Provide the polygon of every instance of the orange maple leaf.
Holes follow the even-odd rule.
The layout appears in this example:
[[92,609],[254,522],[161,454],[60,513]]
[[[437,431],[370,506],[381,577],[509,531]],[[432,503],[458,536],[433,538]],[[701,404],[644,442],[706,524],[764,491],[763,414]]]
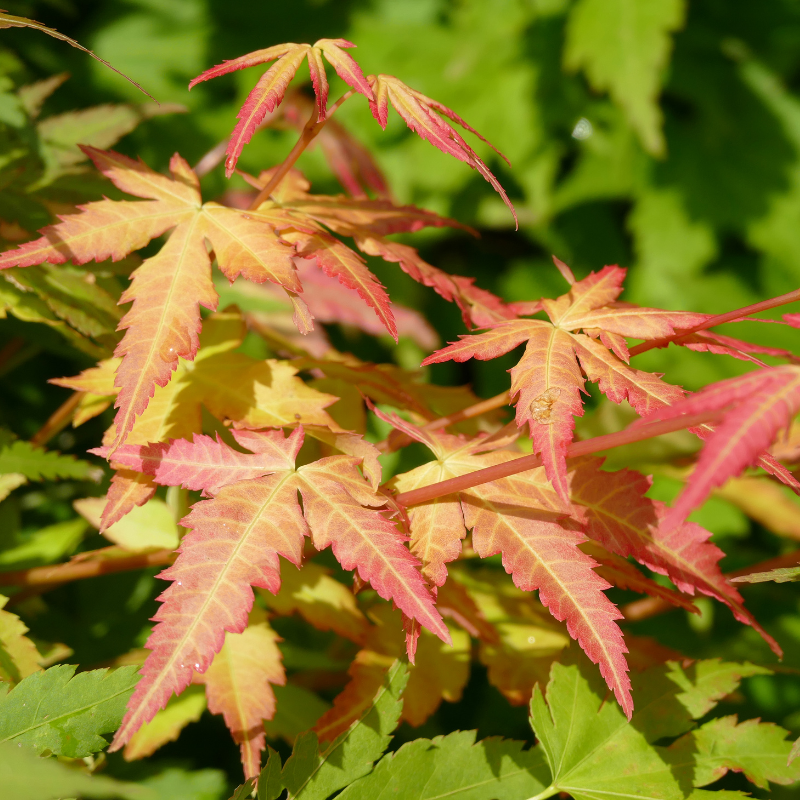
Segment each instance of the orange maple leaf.
[[[483,558],[502,553],[503,565],[519,588],[529,592],[538,588],[540,601],[548,608],[600,668],[601,673],[629,718],[633,708],[622,634],[616,622],[622,615],[603,593],[610,585],[593,571],[596,562],[577,547],[587,539],[577,526],[561,523],[571,510],[549,484],[541,467],[408,508],[411,551],[422,561],[424,574],[438,586],[444,585],[447,575],[445,564],[458,558],[467,528],[472,530],[472,547]],[[395,417],[387,417],[377,410],[377,414],[430,449],[438,459],[394,478],[391,485],[403,492],[516,458],[518,454],[501,450],[480,453],[490,447],[479,438],[469,441],[436,431],[423,431]]]
[[460,341],[438,351],[424,360],[423,365],[452,360],[462,362],[472,358],[488,360],[505,354],[527,340],[526,352],[511,371],[511,396],[516,398],[516,420],[519,428],[528,424],[535,451],[541,454],[547,475],[562,498],[569,498],[565,453],[572,440],[575,416],[582,415],[583,374],[599,385],[600,390],[616,403],[627,400],[641,416],[683,399],[684,390],[664,382],[659,375],[635,369],[626,363],[627,351],[624,338],[657,339],[674,334],[676,329],[689,328],[705,320],[705,315],[616,304],[627,270],[616,266],[606,266],[603,270],[573,284],[569,292],[556,299],[541,299],[528,313],[542,309],[550,320],[517,319],[498,323],[485,333],[462,336]]
[[215,203],[201,204],[198,180],[184,160],[176,154],[171,161],[172,178],[158,174],[143,164],[116,153],[84,147],[99,170],[123,191],[148,200],[144,202],[102,200],[82,207],[81,213],[63,217],[59,224],[43,229],[43,237],[0,255],[0,268],[39,264],[119,259],[173,228],[165,247],[133,272],[131,286],[123,293],[120,303],[134,302],[119,326],[126,331],[114,354],[124,358],[116,372],[117,400],[116,435],[112,447],[120,446],[151,399],[156,386],[166,386],[181,357],[190,360],[196,355],[201,321],[199,305],[214,310],[218,300],[211,278],[211,260],[205,240],[211,241],[221,271],[232,281],[240,274],[255,282],[272,281],[295,293],[302,290],[292,264],[293,247],[276,236],[274,229],[238,211]]
[[274,111],[282,102],[288,86],[304,59],[308,59],[309,70],[316,97],[318,121],[326,119],[328,84],[322,56],[326,58],[341,78],[353,89],[372,99],[372,89],[354,59],[341,48],[352,48],[357,46],[343,39],[319,39],[314,45],[289,43],[266,48],[223,63],[204,72],[189,83],[189,90],[199,83],[237,70],[272,61],[278,60],[260,79],[247,98],[238,115],[239,122],[232,133],[227,152],[226,173],[228,177],[232,176],[239,156],[268,112]]
[[[111,748],[120,749],[135,731],[165,705],[172,693],[183,691],[195,673],[203,673],[222,646],[225,632],[242,632],[253,601],[252,585],[277,593],[280,586],[279,555],[300,567],[304,537],[310,535],[318,551],[330,546],[345,570],[357,569],[360,578],[446,642],[450,635],[417,568],[418,562],[405,546],[397,529],[376,509],[386,502],[357,471],[360,458],[334,455],[295,469],[294,462],[303,440],[303,430],[300,426],[286,439],[280,431],[233,433],[238,443],[252,452],[244,454],[202,435],[192,443],[180,439],[167,445],[122,446],[114,457],[129,467],[152,474],[156,482],[187,486],[215,486],[214,498],[196,503],[182,524],[192,530],[183,540],[177,561],[160,576],[173,582],[160,597],[163,604],[155,616],[158,623],[146,645],[152,650],[142,670],[143,677],[131,699],[128,712]],[[303,509],[298,503],[298,491],[303,497]]]

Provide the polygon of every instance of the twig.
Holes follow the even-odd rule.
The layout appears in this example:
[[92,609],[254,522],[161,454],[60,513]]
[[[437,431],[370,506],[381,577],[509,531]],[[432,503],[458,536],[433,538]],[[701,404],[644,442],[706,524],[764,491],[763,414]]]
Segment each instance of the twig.
[[260,205],[268,199],[270,195],[292,168],[300,156],[311,143],[339,107],[353,94],[352,89],[344,94],[328,109],[325,119],[319,121],[315,119],[317,109],[313,110],[298,140],[284,161],[275,172],[269,181],[259,193],[250,205],[251,210],[257,209]]
[[[722,414],[717,411],[682,416],[678,418],[630,427],[616,433],[608,434],[573,443],[567,449],[567,458],[583,456],[706,423],[718,421]],[[415,505],[541,466],[542,462],[540,456],[529,455],[469,473],[465,475],[439,482],[398,495],[395,499],[397,503],[404,506]]]
[[44,424],[31,438],[31,443],[36,446],[43,446],[66,427],[73,417],[73,413],[86,393],[81,391],[76,391],[62,403],[59,407],[48,419]]
[[[623,605],[620,609],[626,622],[633,622],[640,621],[670,610],[676,607],[660,598],[648,597]],[[795,566],[800,560],[800,550],[796,550],[789,553],[729,573],[725,573],[725,577],[730,578],[790,566]]]
[[[491,398],[481,401],[450,415],[432,420],[422,426],[422,430],[430,431],[440,429],[459,422],[476,417],[508,404],[510,392],[506,391]],[[409,444],[413,440],[408,435],[400,431],[393,431],[387,439],[376,445],[379,450],[384,453],[392,452]]]
[[666,346],[671,342],[678,342],[683,338],[696,332],[729,322],[735,321],[752,314],[800,300],[800,289],[789,293],[738,309],[711,317],[702,323],[672,336],[652,340],[635,346],[629,350],[629,355],[633,356],[652,349]]
[[15,586],[50,586],[101,575],[169,564],[177,557],[173,550],[162,550],[146,553],[139,553],[117,558],[96,558],[110,547],[88,553],[83,553],[69,562],[50,566],[36,567],[24,570],[0,572],[0,585]]

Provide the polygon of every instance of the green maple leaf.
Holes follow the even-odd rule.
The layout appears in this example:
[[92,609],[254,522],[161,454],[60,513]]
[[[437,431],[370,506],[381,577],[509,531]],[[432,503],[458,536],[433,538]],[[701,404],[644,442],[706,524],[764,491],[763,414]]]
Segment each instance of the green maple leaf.
[[103,669],[75,674],[76,667],[72,665],[59,665],[27,677],[0,699],[0,745],[10,742],[20,746],[27,745],[40,754],[46,751],[72,758],[83,758],[105,748],[108,744],[102,735],[115,731],[119,726],[128,700],[138,680],[137,666],[122,667],[112,672]]
[[483,800],[490,797],[494,800],[525,800],[536,795],[548,786],[550,779],[541,749],[523,750],[524,742],[491,738],[475,743],[476,731],[463,731],[431,739],[419,739],[405,745],[396,753],[385,756],[376,766],[373,772],[350,786],[339,796],[343,800],[371,800],[387,798],[394,800],[431,800],[435,798],[456,797],[460,800]]
[[565,64],[572,69],[583,68],[592,86],[598,90],[608,90],[615,103],[622,108],[646,149],[657,156],[664,153],[664,141],[661,129],[662,119],[657,103],[662,71],[666,64],[671,47],[670,33],[682,26],[685,10],[683,0],[653,0],[644,3],[637,0],[579,0],[572,10],[567,29]]

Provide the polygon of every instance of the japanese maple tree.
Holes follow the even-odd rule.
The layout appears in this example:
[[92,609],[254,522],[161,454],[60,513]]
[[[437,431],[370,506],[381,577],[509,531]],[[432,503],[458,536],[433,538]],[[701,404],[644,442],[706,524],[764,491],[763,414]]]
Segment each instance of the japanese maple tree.
[[[471,135],[503,156],[456,112],[389,75],[365,75],[344,38],[311,43],[274,45],[207,69],[190,87],[250,66],[270,64],[247,97],[226,148],[194,169],[176,152],[166,175],[114,150],[82,143],[81,151],[118,194],[82,204],[0,254],[0,269],[22,286],[37,269],[63,276],[94,261],[133,262],[112,336],[80,375],[54,375],[51,382],[74,391],[54,424],[84,424],[114,406],[114,418],[92,453],[104,459],[111,479],[105,495],[75,506],[113,545],[84,553],[42,577],[33,567],[3,576],[6,585],[57,584],[96,574],[165,564],[163,590],[148,641],[113,672],[72,673],[63,665],[42,672],[21,619],[0,608],[0,680],[14,687],[0,702],[18,716],[0,720],[0,739],[70,758],[88,758],[107,745],[133,760],[154,752],[206,709],[222,716],[240,750],[245,782],[234,797],[330,797],[369,797],[424,768],[441,777],[439,797],[469,790],[469,797],[597,797],[617,782],[630,797],[678,798],[734,770],[761,787],[800,778],[782,728],[725,716],[693,726],[744,677],[765,673],[764,666],[706,661],[678,664],[678,654],[626,632],[613,588],[648,595],[652,614],[666,606],[699,613],[701,596],[723,604],[781,657],[781,641],[763,627],[719,566],[724,553],[704,527],[687,517],[716,489],[749,470],[799,494],[796,417],[800,404],[800,368],[795,353],[745,341],[713,329],[800,299],[799,291],[720,315],[644,307],[622,300],[626,269],[602,264],[580,280],[554,255],[565,293],[513,303],[425,261],[403,236],[427,228],[472,229],[435,212],[393,201],[377,163],[333,116],[344,103],[365,102],[378,125],[386,129],[390,105],[419,137],[478,172],[518,219],[508,193],[466,137]],[[536,748],[456,734],[411,743],[379,761],[400,718],[418,726],[465,690],[473,648],[493,683],[513,704],[530,703]],[[349,680],[325,710],[289,735],[295,749],[285,763],[267,744],[268,726],[299,712],[307,698],[291,696],[276,620],[296,614],[314,628],[341,636]],[[393,337],[410,333],[430,352],[420,365],[497,359],[524,346],[502,395],[482,401],[466,387],[433,387],[418,373],[337,351],[319,323],[342,322]],[[673,507],[651,496],[652,477],[629,466],[613,469],[600,453],[687,429],[698,438],[695,462]],[[380,258],[458,307],[468,332],[440,349],[418,312],[394,305],[367,258]],[[749,371],[691,394],[666,376],[635,365],[638,354],[668,345],[744,362]],[[88,464],[41,450],[37,442],[2,442],[3,471],[29,481],[89,469]],[[280,115],[301,131],[285,161],[250,176],[236,167],[246,145]],[[576,438],[590,385],[638,419],[608,434]],[[295,163],[316,139],[347,194],[316,194]],[[248,189],[220,200],[202,199],[200,179],[224,160],[226,176],[239,175]],[[255,308],[219,304],[226,281],[262,304]],[[315,101],[287,90],[306,60]],[[128,792],[99,778],[64,792]],[[349,88],[329,104],[328,66]],[[68,700],[39,718],[55,686]],[[267,359],[241,347],[249,336],[264,344]],[[59,744],[51,712],[74,732]],[[384,476],[389,454],[401,450],[403,466]],[[474,781],[454,767],[474,753]],[[538,637],[548,643],[535,653],[517,645]],[[586,740],[583,751],[564,731],[570,725]],[[747,757],[747,748],[762,748],[763,763]],[[332,575],[352,574],[352,589]]]

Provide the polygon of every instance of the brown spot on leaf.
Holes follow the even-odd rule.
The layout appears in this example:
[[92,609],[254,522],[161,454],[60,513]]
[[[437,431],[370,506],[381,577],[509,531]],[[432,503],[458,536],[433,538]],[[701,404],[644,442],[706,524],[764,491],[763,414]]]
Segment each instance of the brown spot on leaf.
[[534,419],[539,423],[545,425],[553,424],[552,409],[561,394],[561,389],[557,388],[549,388],[531,402],[531,413]]

